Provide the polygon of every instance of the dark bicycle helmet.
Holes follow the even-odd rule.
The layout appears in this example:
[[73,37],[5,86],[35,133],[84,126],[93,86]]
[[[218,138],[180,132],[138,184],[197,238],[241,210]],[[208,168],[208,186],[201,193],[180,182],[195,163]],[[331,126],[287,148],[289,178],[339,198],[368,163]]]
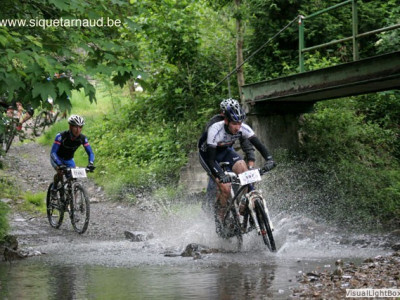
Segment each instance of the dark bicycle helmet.
[[236,100],[232,98],[227,98],[229,99],[225,99],[221,101],[220,106],[221,111],[225,112],[226,111],[228,106],[240,105],[238,104],[240,103]]
[[81,116],[75,115],[71,115],[68,120],[68,123],[73,126],[81,126],[85,125],[85,121],[84,120]]
[[230,121],[237,122],[242,122],[245,120],[246,116],[246,114],[242,107],[238,103],[227,107],[227,111],[226,109],[225,114],[226,118]]

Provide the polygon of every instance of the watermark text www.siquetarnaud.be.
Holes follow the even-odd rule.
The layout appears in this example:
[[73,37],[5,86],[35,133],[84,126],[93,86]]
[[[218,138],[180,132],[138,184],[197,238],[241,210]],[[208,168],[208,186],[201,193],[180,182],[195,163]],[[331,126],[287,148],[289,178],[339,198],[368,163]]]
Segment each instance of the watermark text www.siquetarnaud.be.
[[0,19],[0,27],[39,27],[44,29],[51,27],[118,27],[122,26],[121,20],[117,19],[112,19],[108,17],[103,17],[96,19],[66,19],[62,18],[54,19],[42,19],[38,18],[32,19]]

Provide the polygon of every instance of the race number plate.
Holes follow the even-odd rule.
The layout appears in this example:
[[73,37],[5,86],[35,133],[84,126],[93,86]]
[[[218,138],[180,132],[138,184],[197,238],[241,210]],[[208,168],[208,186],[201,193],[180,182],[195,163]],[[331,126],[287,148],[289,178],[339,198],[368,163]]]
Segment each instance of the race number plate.
[[243,185],[244,185],[256,182],[261,181],[261,177],[258,169],[254,169],[242,173],[237,176],[239,176],[240,184]]
[[73,168],[72,170],[71,168],[71,173],[73,178],[85,178],[87,177],[85,168]]

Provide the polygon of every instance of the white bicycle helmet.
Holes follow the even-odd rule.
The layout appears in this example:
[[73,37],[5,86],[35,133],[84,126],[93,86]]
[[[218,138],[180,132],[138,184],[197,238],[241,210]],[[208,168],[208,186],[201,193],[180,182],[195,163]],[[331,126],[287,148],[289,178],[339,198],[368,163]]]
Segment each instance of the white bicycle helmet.
[[68,123],[73,126],[81,126],[85,125],[85,123],[84,119],[80,116],[76,115],[71,115],[68,119]]
[[237,100],[230,98],[226,99],[225,99],[220,103],[220,107],[221,111],[225,112],[226,111],[228,106],[232,106],[239,105],[239,102]]

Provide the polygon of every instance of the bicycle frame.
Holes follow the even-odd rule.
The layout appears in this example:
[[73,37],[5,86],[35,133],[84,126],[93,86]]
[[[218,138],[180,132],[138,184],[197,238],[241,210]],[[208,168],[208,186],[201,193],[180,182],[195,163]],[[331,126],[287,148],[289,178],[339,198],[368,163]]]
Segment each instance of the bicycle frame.
[[[81,178],[86,178],[86,171],[92,172],[92,169],[76,168],[68,168],[62,172],[62,177],[58,184],[60,185],[57,189],[57,198],[54,197],[53,183],[51,183],[48,189],[46,201],[47,209],[47,215],[51,226],[58,229],[61,225],[64,217],[64,212],[68,212],[74,230],[80,234],[84,233],[88,227],[90,216],[90,201],[84,186],[76,179]],[[55,199],[57,203],[53,203]]]

